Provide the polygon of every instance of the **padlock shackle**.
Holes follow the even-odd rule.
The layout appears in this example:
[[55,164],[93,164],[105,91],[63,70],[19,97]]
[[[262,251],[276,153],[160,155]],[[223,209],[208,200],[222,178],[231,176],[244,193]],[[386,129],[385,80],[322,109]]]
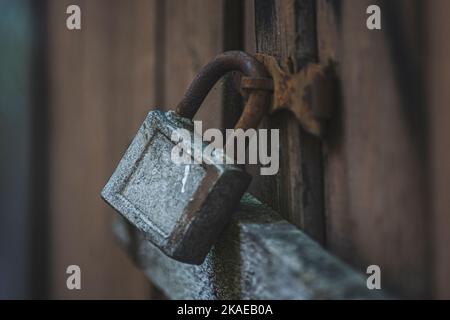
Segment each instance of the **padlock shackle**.
[[203,67],[192,82],[180,103],[177,105],[176,112],[181,116],[187,118],[192,119],[200,107],[205,98],[216,83],[226,74],[233,71],[241,72],[245,76],[247,81],[253,81],[254,85],[249,90],[248,98],[241,116],[236,124],[235,128],[245,129],[256,128],[260,122],[263,116],[267,113],[271,100],[271,91],[270,89],[272,81],[265,67],[251,55],[241,51],[229,51],[219,55],[209,63]]

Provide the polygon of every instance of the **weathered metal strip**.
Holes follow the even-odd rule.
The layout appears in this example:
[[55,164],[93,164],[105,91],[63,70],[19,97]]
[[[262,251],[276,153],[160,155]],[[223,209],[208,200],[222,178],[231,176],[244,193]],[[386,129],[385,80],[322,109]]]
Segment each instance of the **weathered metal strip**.
[[[336,102],[336,80],[333,73],[333,67],[331,62],[325,65],[311,63],[302,68],[300,72],[294,73],[287,71],[287,67],[282,68],[273,56],[261,54],[257,54],[256,58],[265,66],[273,80],[273,96],[270,110],[271,114],[281,110],[290,110],[295,116],[304,129],[311,134],[319,137],[324,134],[327,120],[332,116],[332,107]],[[249,87],[251,82],[244,78],[242,84],[243,88]]]
[[382,292],[369,290],[366,286],[366,277],[356,272],[326,251],[297,228],[281,218],[272,210],[247,193],[242,199],[239,211],[203,264],[199,266],[184,264],[169,258],[162,253],[124,220],[120,219],[115,225],[115,232],[121,242],[133,256],[136,262],[151,280],[164,291],[169,298],[176,299],[381,299],[386,297]]

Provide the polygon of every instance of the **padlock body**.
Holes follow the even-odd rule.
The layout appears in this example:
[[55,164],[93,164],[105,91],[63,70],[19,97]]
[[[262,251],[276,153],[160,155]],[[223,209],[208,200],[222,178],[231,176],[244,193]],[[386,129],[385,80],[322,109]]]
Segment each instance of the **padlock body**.
[[208,164],[197,157],[202,155],[206,144],[191,144],[190,155],[192,159],[191,164],[176,164],[171,157],[174,148],[179,143],[172,141],[173,133],[182,129],[189,134],[194,142],[194,134],[192,121],[181,117],[172,112],[151,111],[148,115],[126,152],[112,176],[102,191],[102,198],[146,235],[147,239],[169,256],[182,262],[194,264],[201,264],[231,217],[252,178],[239,166],[227,164]]

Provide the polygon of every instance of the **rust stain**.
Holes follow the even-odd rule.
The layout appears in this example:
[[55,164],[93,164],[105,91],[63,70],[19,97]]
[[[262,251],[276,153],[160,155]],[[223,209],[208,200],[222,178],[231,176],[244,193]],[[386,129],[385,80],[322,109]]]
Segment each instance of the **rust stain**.
[[293,74],[281,67],[273,56],[257,54],[255,58],[264,65],[273,79],[273,88],[272,103],[269,112],[274,113],[280,110],[290,110],[296,117],[304,129],[308,132],[316,136],[320,136],[324,133],[326,119],[329,118],[334,95],[334,89],[333,80],[330,73],[330,67],[318,64],[309,64],[299,72]]

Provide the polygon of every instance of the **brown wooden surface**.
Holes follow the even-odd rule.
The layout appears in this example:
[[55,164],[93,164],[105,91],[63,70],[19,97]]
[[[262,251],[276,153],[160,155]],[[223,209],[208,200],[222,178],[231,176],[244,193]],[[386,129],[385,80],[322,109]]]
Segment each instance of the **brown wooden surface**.
[[[51,254],[51,297],[56,298],[150,298],[150,284],[136,267],[132,265],[126,254],[116,244],[110,228],[115,213],[99,198],[99,192],[111,174],[137,128],[154,102],[154,80],[152,76],[155,63],[153,53],[156,28],[153,17],[155,1],[49,1],[50,123],[50,178]],[[65,25],[66,9],[69,4],[80,4],[82,11],[82,31],[68,31]],[[80,265],[82,273],[82,291],[69,291],[66,287],[66,267],[72,264]]]
[[[164,1],[165,9],[165,26],[164,51],[164,98],[163,106],[164,110],[174,109],[183,96],[190,83],[203,65],[223,51],[223,1],[191,0],[186,1],[170,0]],[[220,86],[216,86],[207,98],[197,114],[196,119],[201,120],[210,127],[221,127],[222,120],[221,113],[221,93]]]
[[[241,16],[242,12],[239,1],[233,0],[224,1],[192,0],[181,1],[177,0],[169,0],[160,2],[164,18],[164,36],[159,44],[162,48],[163,66],[160,76],[163,84],[163,94],[159,102],[164,110],[174,109],[183,96],[191,82],[200,69],[217,55],[228,50],[241,49]],[[194,118],[203,121],[203,129],[212,128],[223,128],[225,124],[229,124],[230,118],[235,114],[235,110],[228,110],[234,106],[227,105],[226,111],[223,106],[224,98],[229,99],[229,95],[225,98],[223,93],[227,86],[226,81],[222,79],[216,85],[210,93]]]
[[[67,1],[49,1],[50,59],[50,91],[51,139],[50,143],[51,177],[50,201],[52,232],[52,295],[57,298],[150,298],[150,285],[132,265],[113,239],[110,225],[115,213],[99,199],[99,192],[109,177],[148,111],[156,106],[164,110],[174,109],[199,69],[218,54],[229,49],[239,49],[241,45],[241,7],[239,1],[209,1],[205,0],[171,1],[145,0],[117,1],[80,1],[69,4],[79,4],[82,11],[82,31],[68,31],[65,26]],[[196,117],[204,121],[204,127],[222,127],[236,111],[225,112],[222,104],[224,86],[228,81],[221,81],[210,94]],[[65,267],[70,264],[79,264],[82,270],[82,292],[69,292],[65,286]],[[224,19],[237,22],[225,30]]]
[[[286,112],[270,116],[261,126],[280,129],[280,170],[278,176],[256,176],[250,188],[251,192],[264,202],[270,205],[288,220],[297,225],[309,235],[321,243],[325,242],[323,207],[323,192],[321,144],[317,139],[305,133],[291,114]],[[268,1],[255,1],[253,5],[255,13],[254,17],[255,21],[254,30],[256,37],[256,52],[271,55],[276,57],[281,65],[293,72],[298,71],[308,63],[316,61],[315,16],[315,8],[314,1],[272,0]],[[249,40],[247,44],[250,48],[254,45]],[[253,4],[248,4],[247,8],[251,10]],[[247,26],[247,32],[251,32]]]
[[[327,248],[363,272],[371,263],[381,266],[384,288],[403,297],[449,297],[450,254],[447,245],[450,240],[450,204],[447,196],[449,175],[448,112],[449,96],[446,87],[449,81],[448,45],[442,41],[450,31],[446,16],[450,8],[447,1],[377,1],[381,7],[383,31],[369,31],[366,27],[366,9],[374,1],[347,0],[337,1],[317,0],[315,4],[317,47],[320,62],[335,61],[341,98],[336,102],[335,111],[328,136],[324,137],[323,153],[326,233],[325,238]],[[297,7],[307,8],[309,1],[256,1],[247,1],[246,11],[256,11],[256,30],[251,28],[254,18],[251,12],[246,13],[247,48],[253,48],[252,32],[256,33],[257,51],[272,54],[282,62],[289,56],[293,69],[301,67],[305,61],[314,61],[314,45],[311,37],[311,21]],[[296,125],[281,116],[273,116],[265,125],[282,128],[282,169],[277,180],[258,178],[252,185],[252,192],[308,233],[313,235],[304,219],[321,210],[317,207],[308,212],[297,202],[305,197],[298,186],[304,186],[304,177],[311,173],[320,179],[320,166],[315,170],[299,164],[312,163],[321,157],[314,144],[303,141]]]
[[434,214],[432,220],[434,250],[433,269],[433,284],[435,297],[442,299],[450,299],[450,251],[448,247],[450,240],[450,198],[448,194],[450,187],[450,128],[449,124],[450,118],[450,91],[448,87],[450,80],[450,45],[448,41],[443,41],[450,34],[450,23],[448,17],[450,10],[450,2],[445,0],[430,1],[427,19],[431,22],[428,32],[430,51],[429,57],[430,65],[429,72],[427,76],[430,95],[430,126],[431,130],[430,134],[432,173],[433,182],[431,187],[433,196],[433,208]]
[[[281,129],[281,168],[278,177],[255,177],[250,189],[252,193],[344,260],[364,272],[369,264],[381,266],[383,287],[402,297],[450,297],[449,210],[448,184],[450,173],[448,92],[450,48],[444,40],[450,28],[446,14],[450,8],[446,0],[430,1],[424,18],[418,1],[395,1],[403,6],[402,17],[396,22],[405,32],[401,42],[383,15],[383,31],[368,31],[365,25],[369,0],[267,0],[245,1],[245,21],[241,21],[242,5],[237,1],[180,0],[88,1],[49,0],[50,126],[50,189],[52,296],[58,298],[151,298],[150,285],[115,243],[110,227],[114,212],[99,199],[99,193],[149,109],[156,105],[166,110],[174,108],[200,67],[222,51],[242,47],[242,28],[246,51],[275,55],[284,66],[296,72],[309,62],[334,60],[339,81],[340,93],[328,136],[321,142],[303,132],[296,121],[287,113],[270,116],[261,126]],[[204,120],[204,128],[230,126],[240,104],[223,98],[230,80],[218,84],[199,112],[198,119]],[[66,6],[73,3],[82,4],[83,31],[69,31],[65,28]],[[65,268],[72,263],[82,267],[82,292],[69,292],[65,286]],[[411,76],[425,71],[427,81],[417,82]],[[423,90],[427,90],[430,107],[424,112]],[[407,43],[406,54],[399,54],[397,45]],[[428,35],[426,52],[423,31]]]
[[[389,41],[393,29],[385,23],[383,31],[370,31],[365,27],[366,16],[365,11],[371,1],[350,0],[332,3],[328,1],[320,0],[318,4],[318,22],[319,52],[321,61],[332,59],[336,60],[341,89],[341,99],[331,125],[330,135],[326,142],[325,155],[327,242],[329,249],[363,271],[370,263],[381,266],[384,287],[404,296],[414,297],[427,295],[429,291],[430,242],[429,231],[431,217],[427,195],[426,166],[422,154],[423,150],[418,137],[422,133],[417,125],[411,126],[409,115],[415,111],[414,105],[404,105],[409,100],[402,95],[402,84],[398,78],[400,65],[394,58],[395,54]],[[402,15],[409,11],[415,3],[406,1]],[[406,96],[411,96],[415,90],[412,86]],[[420,44],[420,39],[416,33],[414,40]],[[416,26],[421,21],[413,20]],[[405,25],[398,22],[402,28],[406,29]],[[405,54],[401,61],[408,60]]]

